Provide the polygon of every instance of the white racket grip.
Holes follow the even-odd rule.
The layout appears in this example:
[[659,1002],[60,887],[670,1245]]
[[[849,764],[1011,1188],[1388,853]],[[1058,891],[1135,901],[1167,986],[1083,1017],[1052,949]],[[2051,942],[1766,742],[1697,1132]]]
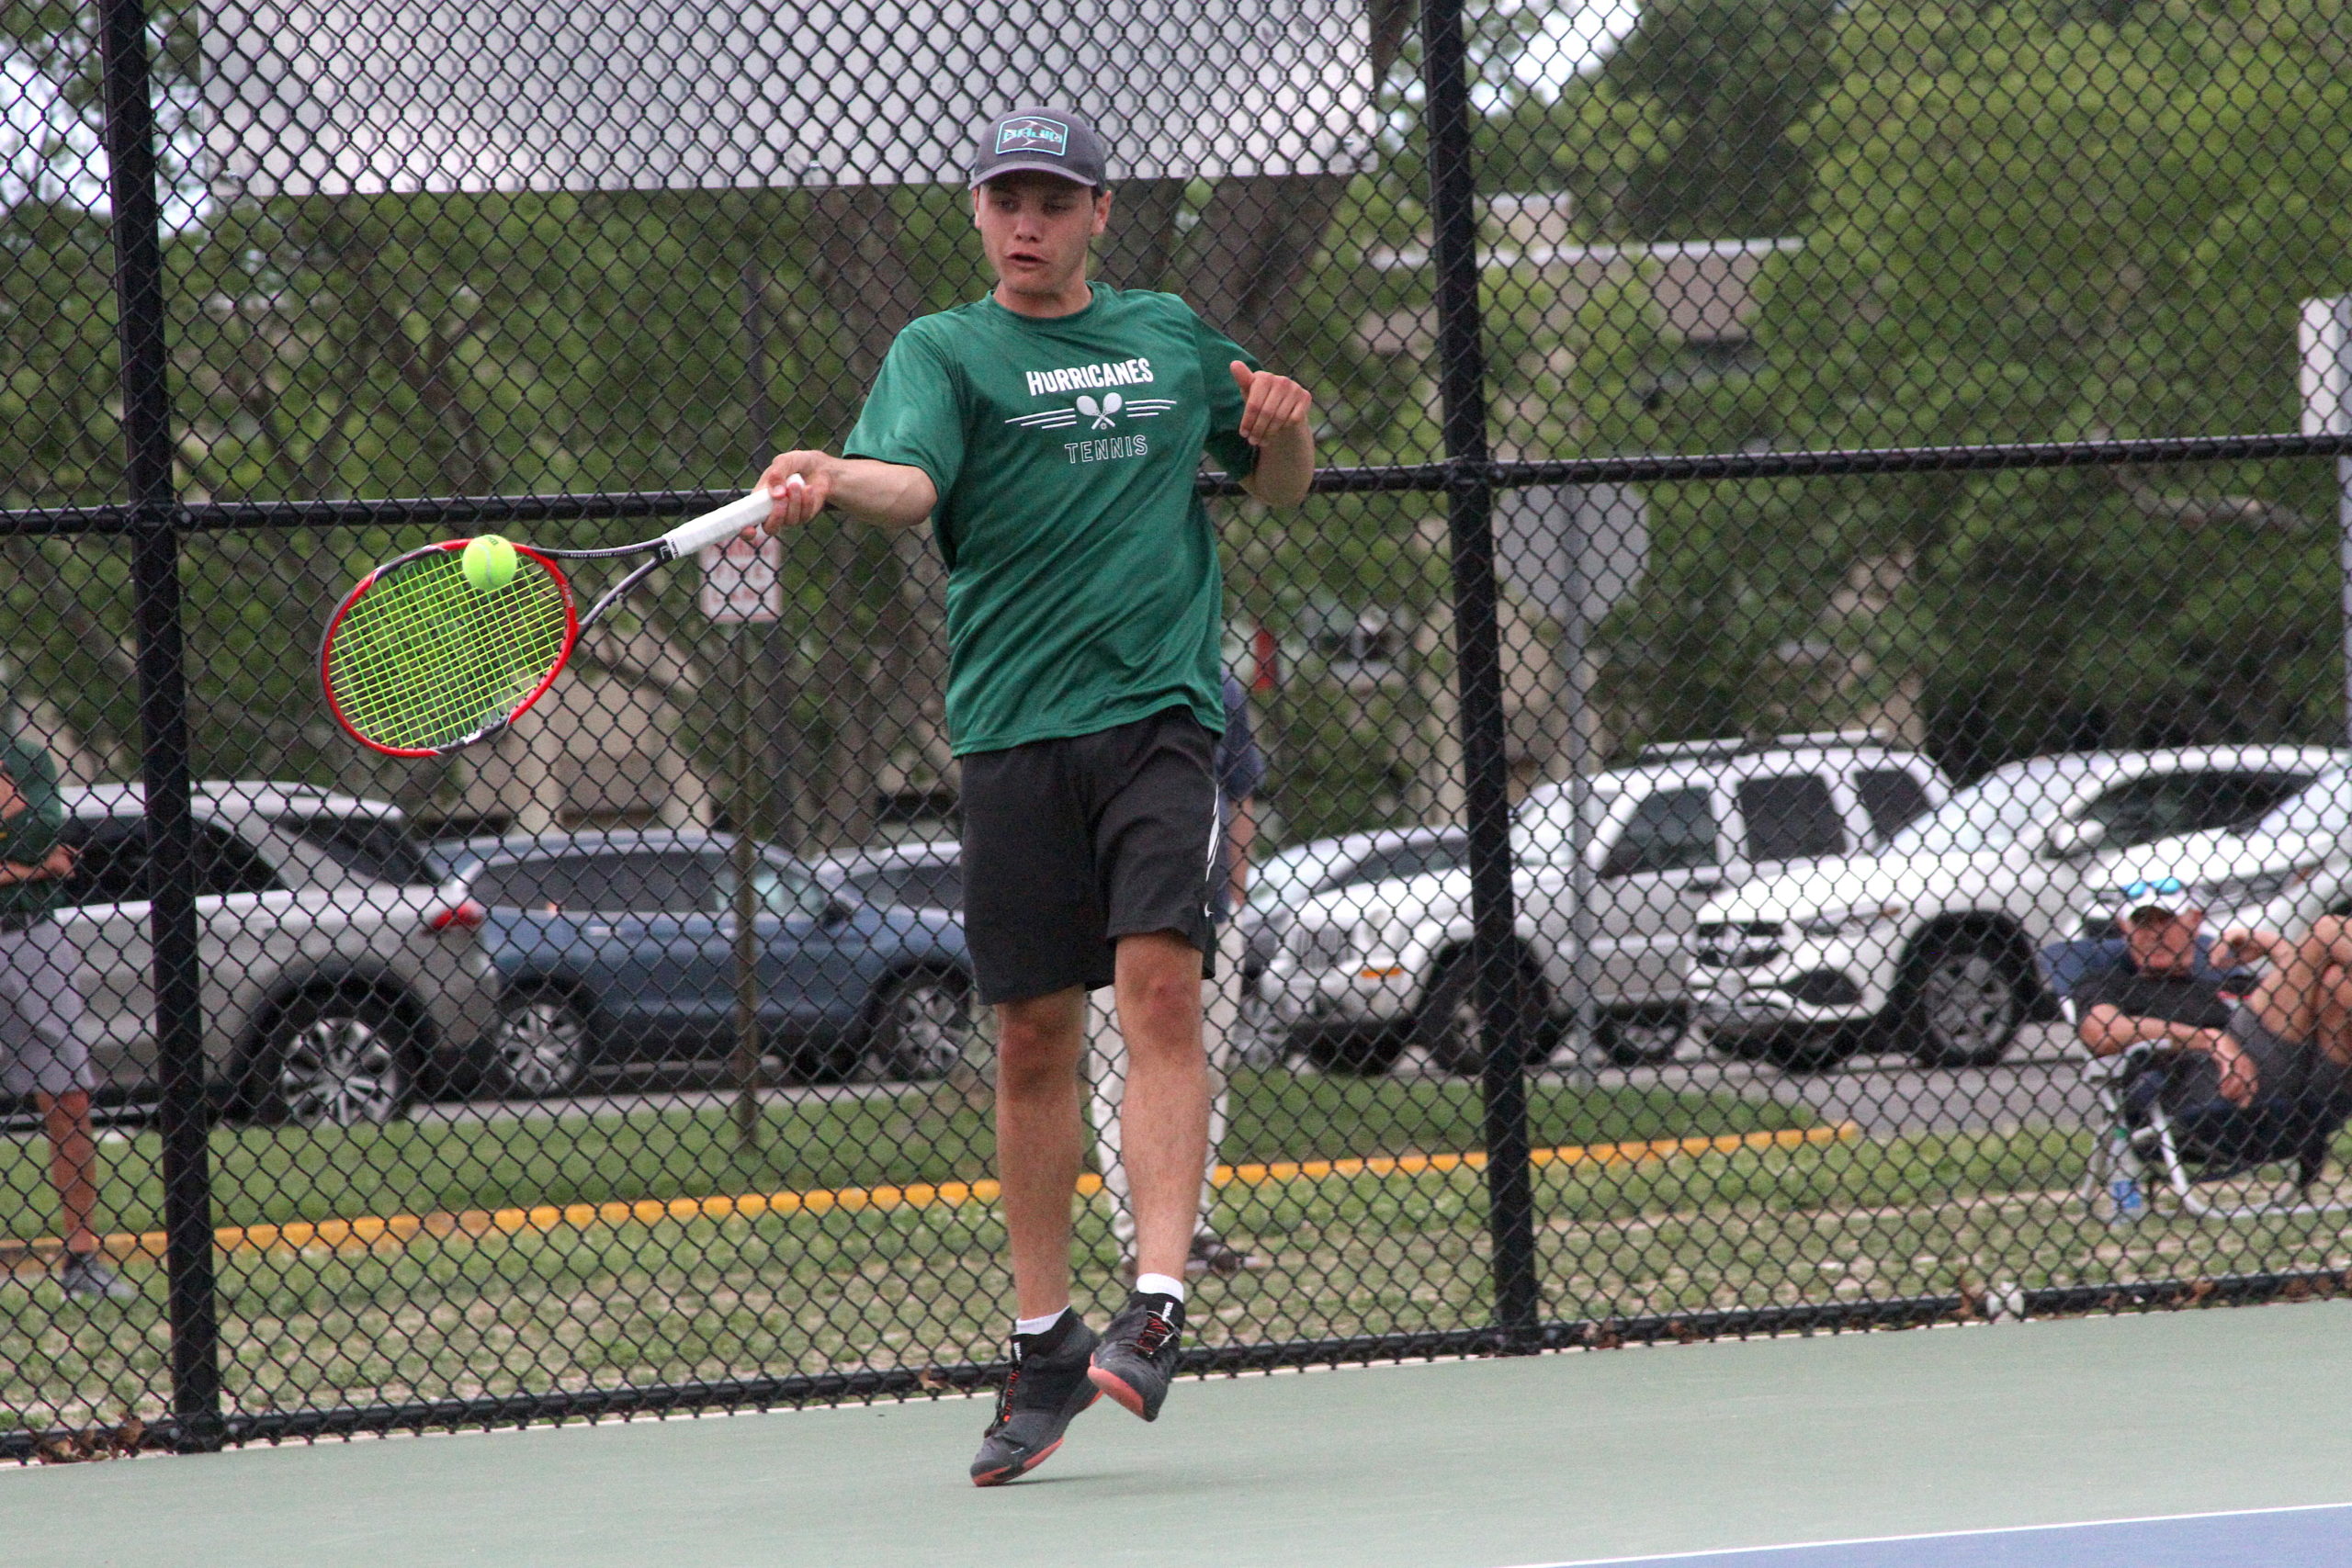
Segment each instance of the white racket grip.
[[[708,513],[690,519],[662,536],[662,542],[669,547],[671,559],[690,556],[705,546],[728,539],[752,525],[765,521],[773,505],[768,491],[763,487]],[[800,482],[797,476],[792,477],[791,483]]]

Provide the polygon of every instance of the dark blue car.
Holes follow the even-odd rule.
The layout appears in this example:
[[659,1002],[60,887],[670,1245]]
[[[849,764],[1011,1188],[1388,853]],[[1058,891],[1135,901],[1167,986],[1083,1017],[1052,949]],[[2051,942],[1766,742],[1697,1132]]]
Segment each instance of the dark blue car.
[[[653,829],[469,840],[435,846],[450,904],[476,921],[499,977],[503,1019],[490,1043],[492,1088],[537,1096],[568,1091],[596,1072],[628,1066],[705,1067],[726,1062],[736,1046],[733,837],[723,833]],[[806,865],[763,844],[755,871],[758,995],[763,1050],[800,1081],[908,1080],[939,1077],[963,1054],[972,1030],[970,968],[958,922],[939,911],[879,906],[820,883]]]

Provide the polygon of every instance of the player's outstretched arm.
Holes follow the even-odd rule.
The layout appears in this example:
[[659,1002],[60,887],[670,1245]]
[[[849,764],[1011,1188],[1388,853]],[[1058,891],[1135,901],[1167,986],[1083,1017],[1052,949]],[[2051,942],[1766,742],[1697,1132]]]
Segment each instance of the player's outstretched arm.
[[1228,367],[1246,401],[1238,432],[1259,450],[1255,468],[1243,482],[1244,491],[1266,504],[1280,507],[1295,506],[1307,495],[1315,469],[1315,451],[1311,423],[1313,401],[1310,392],[1296,381],[1271,373],[1252,370],[1238,359]]
[[[770,534],[808,523],[830,504],[861,522],[889,528],[913,527],[929,518],[938,501],[931,477],[921,468],[865,458],[842,458],[820,451],[800,450],[778,454],[764,469],[760,482],[773,499],[766,529]],[[786,485],[794,475],[803,479],[799,487]]]

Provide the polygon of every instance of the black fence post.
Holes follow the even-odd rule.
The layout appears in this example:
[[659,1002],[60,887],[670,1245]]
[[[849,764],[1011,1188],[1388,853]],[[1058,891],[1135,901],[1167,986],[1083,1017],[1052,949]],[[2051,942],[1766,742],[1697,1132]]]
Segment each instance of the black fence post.
[[1497,1328],[1505,1349],[1532,1345],[1539,1315],[1524,1064],[1532,1053],[1516,952],[1498,597],[1492,524],[1493,484],[1487,443],[1467,52],[1460,0],[1424,0],[1422,20],[1438,344],[1442,402],[1472,899],[1475,995],[1487,1049],[1481,1076]]
[[101,0],[101,40],[128,485],[134,523],[131,536],[142,772],[153,897],[151,915],[173,1387],[173,1443],[181,1452],[217,1450],[223,1441],[205,1098],[205,1068],[193,873],[193,835],[167,368],[161,226],[145,12],[141,0]]

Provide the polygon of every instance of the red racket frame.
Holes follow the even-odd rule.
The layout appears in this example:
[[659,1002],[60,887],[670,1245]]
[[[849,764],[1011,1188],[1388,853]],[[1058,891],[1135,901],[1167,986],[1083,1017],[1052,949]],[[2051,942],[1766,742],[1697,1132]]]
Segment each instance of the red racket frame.
[[369,571],[336,605],[321,641],[318,668],[321,689],[338,725],[356,741],[381,754],[412,758],[444,756],[479,741],[511,724],[544,695],[568,663],[577,645],[581,626],[575,598],[569,580],[552,558],[534,547],[518,544],[514,547],[518,555],[527,557],[549,574],[559,589],[565,613],[565,630],[562,647],[552,667],[537,685],[503,716],[458,740],[442,747],[391,747],[361,735],[345,714],[326,673],[339,627],[350,610],[381,578],[413,561],[435,554],[464,550],[471,541],[463,539],[436,543],[404,553]]

